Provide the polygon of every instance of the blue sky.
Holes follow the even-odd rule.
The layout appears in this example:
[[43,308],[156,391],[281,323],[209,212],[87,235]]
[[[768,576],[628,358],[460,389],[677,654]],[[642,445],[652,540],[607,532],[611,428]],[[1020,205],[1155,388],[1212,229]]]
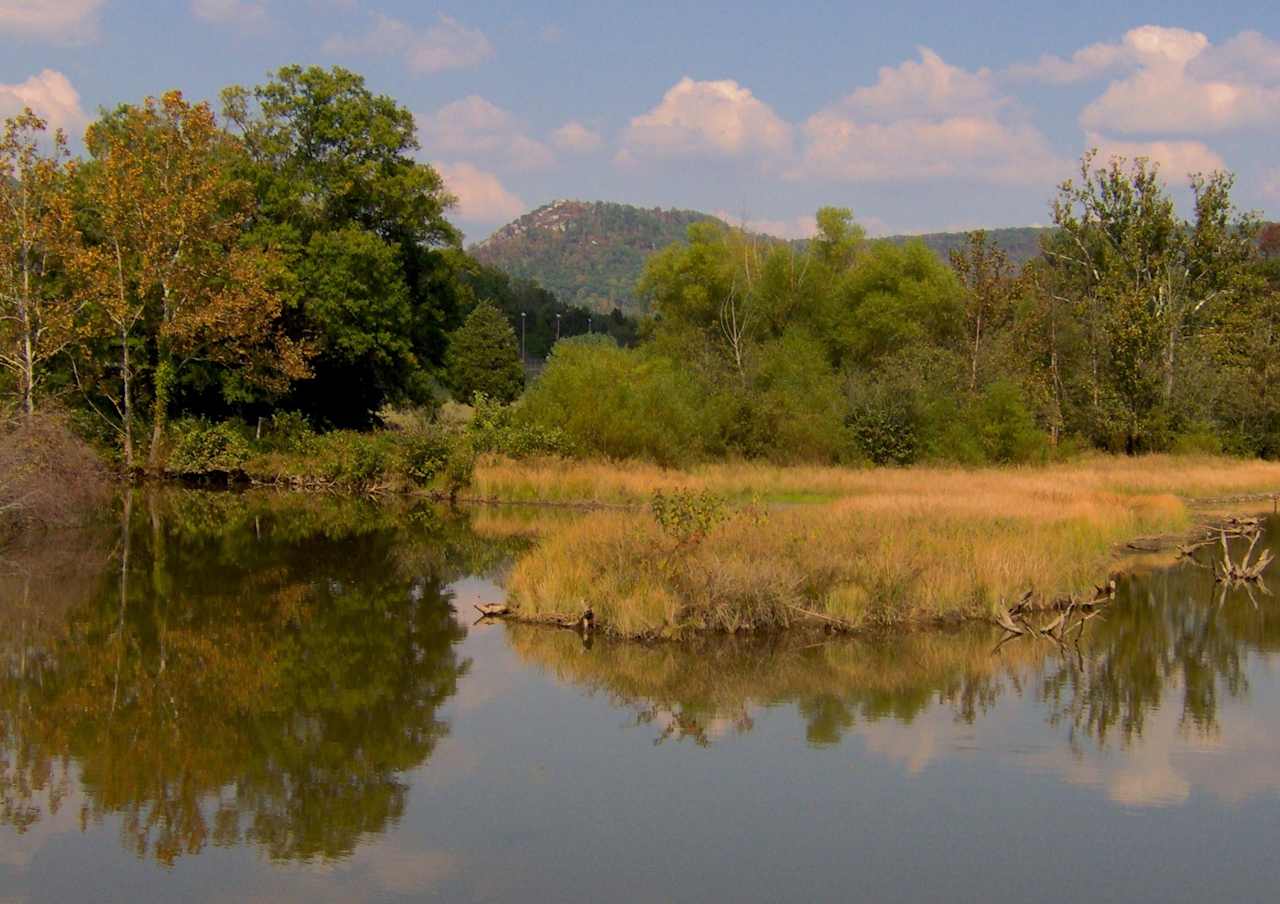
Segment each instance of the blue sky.
[[1042,223],[1054,188],[1086,148],[1156,159],[1182,199],[1186,172],[1226,168],[1237,174],[1237,202],[1280,218],[1280,4],[1237,2],[1215,10],[1202,2],[1037,4],[1019,3],[704,3],[418,2],[375,0],[0,0],[0,116],[30,105],[77,136],[98,108],[179,87],[191,97],[212,98],[227,83],[255,84],[284,63],[342,65],[365,74],[372,89],[393,95],[418,116],[424,159],[438,165],[460,201],[452,216],[473,241],[523,211],[556,198],[573,197],[707,210],[780,234],[803,235],[811,228],[813,210],[826,203],[850,207],[872,233]]

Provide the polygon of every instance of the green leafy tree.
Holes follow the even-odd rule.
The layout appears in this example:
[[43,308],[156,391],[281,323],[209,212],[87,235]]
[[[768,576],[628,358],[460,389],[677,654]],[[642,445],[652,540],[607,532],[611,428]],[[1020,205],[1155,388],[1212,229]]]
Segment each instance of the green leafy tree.
[[1229,196],[1234,178],[1224,173],[1191,176],[1195,216],[1189,221],[1179,218],[1157,168],[1141,157],[1131,163],[1117,157],[1095,170],[1093,152],[1083,157],[1079,180],[1062,183],[1053,206],[1054,223],[1060,228],[1045,243],[1045,257],[1059,272],[1057,280],[1084,326],[1088,358],[1089,428],[1096,440],[1134,451],[1160,447],[1186,412],[1178,410],[1182,377],[1202,355],[1213,355],[1213,338],[1231,310],[1258,290],[1249,264],[1256,251],[1257,222],[1234,207]]
[[479,392],[501,402],[512,402],[524,388],[524,372],[514,331],[508,321],[495,306],[483,302],[475,308],[460,328],[451,334],[447,356],[447,375],[451,387],[458,398],[469,401]]
[[433,371],[443,363],[447,332],[456,326],[462,293],[458,277],[460,235],[444,216],[454,202],[436,169],[415,159],[419,147],[412,113],[387,96],[371,93],[361,76],[344,69],[288,66],[257,88],[230,87],[223,92],[224,115],[242,135],[249,159],[245,174],[254,183],[260,204],[254,239],[286,248],[297,278],[293,310],[294,332],[317,339],[314,378],[302,384],[284,406],[309,412],[314,420],[342,426],[366,426],[383,403],[425,398]]

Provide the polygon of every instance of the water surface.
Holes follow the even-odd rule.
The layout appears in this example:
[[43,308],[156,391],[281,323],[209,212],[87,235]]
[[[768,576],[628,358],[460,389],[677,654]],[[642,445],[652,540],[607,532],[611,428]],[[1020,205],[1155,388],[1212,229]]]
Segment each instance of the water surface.
[[1189,565],[1142,571],[1122,580],[1118,602],[1066,646],[1024,638],[995,649],[999,633],[981,626],[876,640],[794,636],[643,646],[518,625],[473,624],[471,604],[499,598],[503,570],[545,525],[522,510],[485,509],[461,514],[315,497],[182,493],[134,494],[103,527],[12,552],[0,585],[0,901],[381,901],[434,899],[467,901],[942,900],[1273,900],[1280,868],[1273,851],[1280,815],[1280,602],[1259,592],[1218,593],[1209,571]]

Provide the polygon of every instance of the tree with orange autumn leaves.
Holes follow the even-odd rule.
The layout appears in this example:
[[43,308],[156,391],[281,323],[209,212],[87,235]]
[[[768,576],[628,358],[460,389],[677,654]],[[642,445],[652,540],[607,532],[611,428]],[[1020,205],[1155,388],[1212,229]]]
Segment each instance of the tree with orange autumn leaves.
[[[241,149],[237,141],[220,129],[208,104],[190,104],[178,91],[120,108],[90,126],[85,139],[92,161],[86,168],[84,203],[89,232],[96,240],[75,257],[71,271],[116,344],[118,372],[114,391],[103,390],[116,411],[126,468],[136,464],[137,373],[141,362],[151,368],[151,439],[147,464],[158,467],[172,390],[183,368],[198,360],[237,366],[243,380],[277,390],[307,375],[308,347],[282,330],[283,301],[280,287],[288,274],[272,248],[242,246],[239,237],[255,206],[251,186],[233,176],[233,164]],[[151,361],[137,362],[139,351],[150,356]]]
[[[59,130],[48,137],[46,122],[26,108],[21,114],[6,121],[0,137],[0,364],[16,378],[20,409],[29,417],[34,414],[36,390],[43,378],[46,363],[85,335],[85,304],[63,277],[60,264],[78,251],[80,239],[74,227],[72,205],[67,187],[75,172],[75,164],[69,158],[66,136]],[[52,146],[46,151],[41,145],[47,141]]]

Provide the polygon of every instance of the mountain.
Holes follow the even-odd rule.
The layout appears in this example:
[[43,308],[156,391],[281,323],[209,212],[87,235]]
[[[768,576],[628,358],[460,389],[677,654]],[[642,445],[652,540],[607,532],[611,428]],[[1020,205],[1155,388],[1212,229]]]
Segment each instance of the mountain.
[[559,200],[517,218],[469,250],[475,258],[516,278],[532,279],[555,294],[562,302],[609,313],[615,306],[631,314],[641,309],[633,290],[649,254],[683,238],[690,223],[716,218],[694,211],[641,208],[618,203]]
[[[608,313],[617,307],[629,314],[643,313],[643,305],[634,292],[646,259],[652,252],[685,238],[688,225],[701,221],[724,222],[709,214],[685,210],[637,207],[620,203],[559,200],[519,217],[470,249],[473,257],[514,277],[533,280],[554,293],[562,302]],[[1037,255],[1041,228],[1025,227],[988,230],[989,234],[1018,265]],[[891,236],[886,240],[898,243],[917,238],[943,258],[964,242],[966,233],[954,232],[909,236]]]

